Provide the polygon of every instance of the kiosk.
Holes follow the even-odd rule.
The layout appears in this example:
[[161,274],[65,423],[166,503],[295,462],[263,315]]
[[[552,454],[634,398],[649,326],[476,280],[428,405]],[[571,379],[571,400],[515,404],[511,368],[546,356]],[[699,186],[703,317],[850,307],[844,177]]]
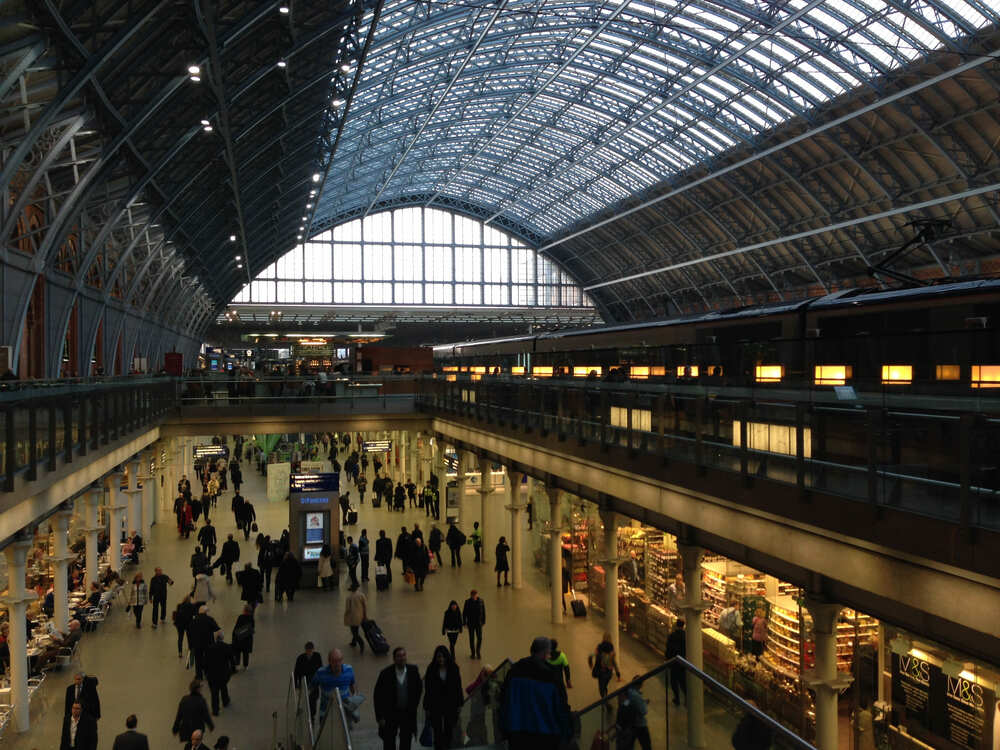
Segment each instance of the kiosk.
[[338,558],[340,525],[339,500],[339,473],[299,473],[289,476],[289,533],[290,549],[300,561],[302,568],[301,587],[316,586],[320,550],[329,543],[334,559]]

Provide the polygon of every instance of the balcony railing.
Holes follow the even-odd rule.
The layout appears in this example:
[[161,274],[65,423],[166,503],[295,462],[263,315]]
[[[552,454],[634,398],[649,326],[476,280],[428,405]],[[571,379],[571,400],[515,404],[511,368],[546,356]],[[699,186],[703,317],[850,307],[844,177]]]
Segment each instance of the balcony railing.
[[167,378],[118,378],[46,381],[8,382],[0,384],[0,412],[3,416],[0,434],[0,473],[3,491],[13,492],[18,475],[29,481],[37,480],[41,473],[55,471],[61,463],[66,464],[159,422],[175,402],[175,384]]
[[810,389],[761,392],[701,386],[485,378],[478,380],[460,376],[454,380],[424,379],[418,402],[425,412],[450,414],[518,430],[591,445],[626,448],[632,456],[646,455],[693,465],[702,473],[712,470],[796,486],[803,492],[817,491],[970,526],[1000,529],[1000,401],[993,395],[944,398],[890,392],[843,400],[833,390]]

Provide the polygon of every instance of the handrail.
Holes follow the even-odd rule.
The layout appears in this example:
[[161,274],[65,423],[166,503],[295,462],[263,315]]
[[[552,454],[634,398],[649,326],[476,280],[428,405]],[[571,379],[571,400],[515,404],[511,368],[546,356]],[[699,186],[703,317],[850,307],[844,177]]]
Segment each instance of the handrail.
[[683,666],[685,670],[693,673],[703,681],[741,707],[743,711],[751,713],[787,741],[800,750],[816,750],[816,748],[798,736],[724,685],[680,656],[675,656],[620,688],[610,693],[604,698],[594,702],[582,709],[572,712],[573,717],[577,718],[599,706],[608,705],[610,701],[624,694],[630,687],[642,683],[674,666]]
[[[337,710],[346,743],[344,750],[352,750],[352,745],[350,729],[344,709],[342,697],[339,690],[335,690]],[[328,710],[327,714],[329,715],[330,711]]]

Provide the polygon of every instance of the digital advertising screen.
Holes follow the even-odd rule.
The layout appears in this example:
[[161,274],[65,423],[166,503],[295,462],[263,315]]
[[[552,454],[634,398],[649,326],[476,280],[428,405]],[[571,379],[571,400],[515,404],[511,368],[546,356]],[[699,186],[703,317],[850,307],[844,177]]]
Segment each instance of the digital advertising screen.
[[303,560],[306,561],[319,561],[321,550],[321,546],[315,546],[313,547],[304,547]]
[[321,512],[307,512],[305,516],[306,529],[305,534],[305,541],[306,545],[315,544],[321,545],[325,543],[325,536],[324,532],[325,524],[324,514]]

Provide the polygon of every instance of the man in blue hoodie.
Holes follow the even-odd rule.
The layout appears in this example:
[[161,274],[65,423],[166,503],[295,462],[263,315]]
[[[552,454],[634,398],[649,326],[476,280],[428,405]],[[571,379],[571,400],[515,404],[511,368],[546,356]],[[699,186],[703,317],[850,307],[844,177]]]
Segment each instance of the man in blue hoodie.
[[546,637],[537,637],[532,641],[530,656],[520,660],[510,669],[504,683],[501,704],[501,725],[512,747],[522,750],[549,750],[572,736],[569,707],[565,688],[557,673],[546,663],[551,654],[551,641]]

